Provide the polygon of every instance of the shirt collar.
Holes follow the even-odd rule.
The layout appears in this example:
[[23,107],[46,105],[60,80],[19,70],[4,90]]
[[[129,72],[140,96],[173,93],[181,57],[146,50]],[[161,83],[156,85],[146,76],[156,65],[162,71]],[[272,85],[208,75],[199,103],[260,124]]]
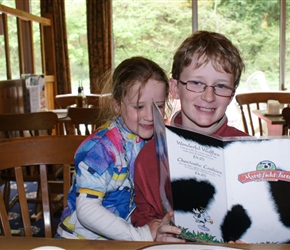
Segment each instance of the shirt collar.
[[118,128],[123,137],[126,141],[134,141],[139,142],[143,140],[137,135],[133,133],[129,130],[126,127],[122,120],[121,116],[118,116],[116,120],[116,125]]
[[[173,116],[171,120],[170,125],[177,126],[179,127],[182,126],[182,119],[181,110],[178,110]],[[212,126],[210,130],[207,134],[215,134],[215,133],[224,123],[227,119],[226,115],[224,115],[217,123]]]

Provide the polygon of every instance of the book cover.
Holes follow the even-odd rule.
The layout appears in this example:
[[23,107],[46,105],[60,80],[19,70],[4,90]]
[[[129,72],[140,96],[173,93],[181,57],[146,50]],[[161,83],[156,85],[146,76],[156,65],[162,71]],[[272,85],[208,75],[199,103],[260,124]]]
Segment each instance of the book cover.
[[[171,191],[161,195],[164,204],[170,203],[170,206],[164,207],[169,211],[173,206],[174,214],[174,224],[183,229],[182,237],[193,241],[204,242],[222,242],[239,239],[248,243],[290,243],[290,163],[289,159],[290,141],[287,137],[238,137],[224,138],[205,135],[181,128],[164,125],[163,119],[155,119],[155,134],[158,159],[162,159],[168,174],[163,177],[170,179]],[[156,105],[154,111],[155,116],[160,115]]]

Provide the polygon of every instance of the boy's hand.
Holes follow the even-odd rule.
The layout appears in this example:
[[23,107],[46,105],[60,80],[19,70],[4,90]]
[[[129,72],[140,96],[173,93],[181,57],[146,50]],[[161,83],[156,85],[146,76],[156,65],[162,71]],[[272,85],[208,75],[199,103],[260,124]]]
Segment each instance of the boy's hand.
[[173,216],[173,211],[167,213],[162,220],[159,220],[155,219],[148,223],[148,225],[150,228],[152,236],[155,241],[159,241],[176,242],[185,242],[185,240],[176,238],[176,234],[177,235],[181,233],[181,231],[179,228],[169,225],[170,221]]
[[240,240],[235,240],[237,241],[230,241],[227,243],[233,243],[244,244],[246,243]]

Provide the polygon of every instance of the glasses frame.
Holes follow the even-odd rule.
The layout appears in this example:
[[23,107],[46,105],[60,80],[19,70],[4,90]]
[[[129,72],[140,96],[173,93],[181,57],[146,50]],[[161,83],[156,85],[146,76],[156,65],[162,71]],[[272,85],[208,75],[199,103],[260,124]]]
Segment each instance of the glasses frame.
[[185,85],[187,90],[191,92],[197,93],[201,93],[205,92],[205,90],[209,87],[213,88],[213,91],[215,95],[223,97],[230,97],[234,96],[236,89],[237,88],[232,88],[227,86],[223,86],[226,88],[231,90],[232,91],[231,95],[227,96],[229,95],[224,96],[226,95],[221,95],[216,93],[216,85],[210,86],[204,83],[200,83],[204,85],[203,90],[201,91],[195,91],[188,89],[188,83],[191,82],[199,82],[197,81],[190,80],[186,82],[184,82],[179,79],[175,79],[178,81],[182,84]]

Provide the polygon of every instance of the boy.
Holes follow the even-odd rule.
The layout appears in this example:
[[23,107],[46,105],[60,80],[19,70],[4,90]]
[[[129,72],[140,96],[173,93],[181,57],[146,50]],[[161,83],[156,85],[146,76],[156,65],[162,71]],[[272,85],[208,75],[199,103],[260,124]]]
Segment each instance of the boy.
[[[232,100],[239,83],[241,74],[245,67],[240,55],[239,50],[224,36],[218,33],[203,31],[198,31],[187,38],[181,45],[176,52],[173,59],[172,74],[170,81],[170,92],[174,99],[180,99],[181,110],[175,113],[171,121],[171,125],[181,125],[185,128],[192,129],[200,133],[217,135],[225,137],[232,136],[249,136],[233,127],[228,126],[225,111]],[[159,173],[158,162],[156,157],[155,140],[153,139],[145,145],[136,158],[134,179],[135,183],[135,200],[137,207],[132,215],[132,221],[135,226],[141,226],[147,223],[153,219],[161,219],[164,215],[164,210],[161,204],[159,186]]]

